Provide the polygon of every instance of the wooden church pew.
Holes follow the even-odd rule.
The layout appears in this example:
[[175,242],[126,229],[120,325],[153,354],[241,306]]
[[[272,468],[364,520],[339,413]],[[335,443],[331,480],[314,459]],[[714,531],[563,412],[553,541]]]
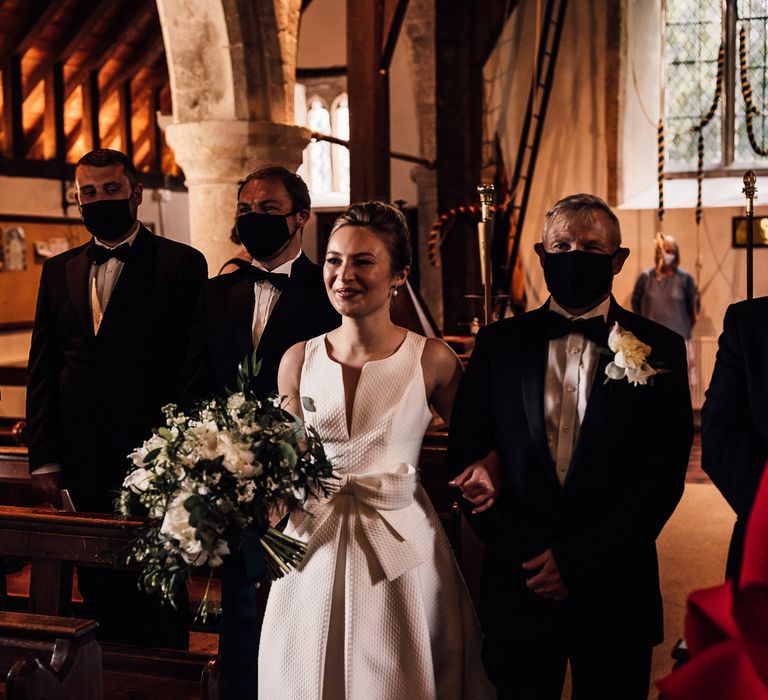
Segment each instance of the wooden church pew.
[[[0,505],[0,557],[13,556],[31,560],[29,607],[32,614],[57,616],[67,611],[70,606],[72,589],[72,567],[76,563],[119,567],[122,553],[142,520],[137,518],[123,519],[118,516],[94,514],[76,514]],[[124,689],[126,698],[155,691],[159,694],[143,697],[204,698],[216,699],[215,689],[204,675],[209,664],[215,659],[215,655],[108,644],[103,644],[102,657],[106,688]],[[64,617],[79,625],[83,621]]]
[[8,700],[31,700],[41,698],[48,700],[100,700],[104,697],[101,649],[93,634],[97,626],[96,621],[21,613],[0,612],[0,676],[6,677],[5,696]]

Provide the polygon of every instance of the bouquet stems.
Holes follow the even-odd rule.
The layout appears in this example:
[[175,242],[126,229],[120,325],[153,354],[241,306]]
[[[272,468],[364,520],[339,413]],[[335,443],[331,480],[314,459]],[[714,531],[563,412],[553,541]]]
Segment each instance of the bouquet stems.
[[302,541],[287,535],[275,529],[270,527],[259,540],[264,550],[269,579],[273,580],[280,578],[297,566],[302,560],[307,550],[307,545]]

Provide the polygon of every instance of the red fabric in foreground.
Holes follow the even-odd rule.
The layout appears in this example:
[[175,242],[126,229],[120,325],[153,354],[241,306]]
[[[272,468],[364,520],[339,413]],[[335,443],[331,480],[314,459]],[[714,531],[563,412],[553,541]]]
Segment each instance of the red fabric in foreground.
[[737,589],[731,580],[720,586],[694,592],[689,597],[685,628],[685,634],[692,658],[689,662],[657,684],[666,700],[701,700],[706,697],[721,700],[768,700],[768,467],[764,472],[747,529],[740,583]]

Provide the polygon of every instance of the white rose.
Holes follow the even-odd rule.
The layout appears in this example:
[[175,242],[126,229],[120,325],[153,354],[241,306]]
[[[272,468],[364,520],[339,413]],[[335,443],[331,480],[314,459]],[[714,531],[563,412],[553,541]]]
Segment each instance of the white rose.
[[258,462],[254,465],[254,452],[242,448],[233,441],[231,436],[227,431],[223,431],[217,434],[217,450],[218,454],[223,456],[223,466],[230,472],[239,477],[251,477],[260,474],[262,470],[261,466]]
[[[195,561],[195,554],[199,554],[201,547],[200,543],[195,536],[195,530],[189,523],[189,512],[184,505],[184,501],[192,495],[189,491],[181,491],[176,494],[166,512],[160,530],[161,534],[179,541],[179,548],[186,561],[191,563]],[[188,555],[193,555],[189,559]]]
[[136,494],[140,494],[146,491],[150,485],[154,474],[150,471],[144,468],[140,468],[133,471],[124,478],[123,487],[129,489]]
[[644,364],[651,351],[650,347],[636,338],[633,334],[625,331],[619,327],[618,323],[615,323],[609,335],[608,343],[611,350],[616,353],[615,362],[619,367],[638,369]]
[[149,451],[146,447],[146,443],[140,447],[136,449],[128,455],[129,458],[136,467],[143,467],[145,463],[145,459]]
[[648,364],[647,359],[651,352],[651,347],[637,339],[632,333],[624,330],[616,322],[609,335],[608,342],[609,347],[615,354],[613,361],[606,366],[605,373],[609,379],[621,379],[626,377],[627,381],[636,386],[640,384],[644,385],[648,383],[648,379],[659,372]]

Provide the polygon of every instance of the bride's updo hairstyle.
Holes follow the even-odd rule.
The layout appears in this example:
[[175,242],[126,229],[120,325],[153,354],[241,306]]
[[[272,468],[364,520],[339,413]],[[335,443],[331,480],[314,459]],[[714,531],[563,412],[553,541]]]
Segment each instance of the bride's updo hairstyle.
[[410,236],[405,218],[400,209],[381,201],[370,201],[368,202],[352,204],[347,211],[337,218],[333,226],[330,236],[340,229],[346,226],[354,226],[368,229],[380,238],[386,247],[390,255],[393,272],[402,272],[405,268],[410,266],[412,259],[412,250]]

